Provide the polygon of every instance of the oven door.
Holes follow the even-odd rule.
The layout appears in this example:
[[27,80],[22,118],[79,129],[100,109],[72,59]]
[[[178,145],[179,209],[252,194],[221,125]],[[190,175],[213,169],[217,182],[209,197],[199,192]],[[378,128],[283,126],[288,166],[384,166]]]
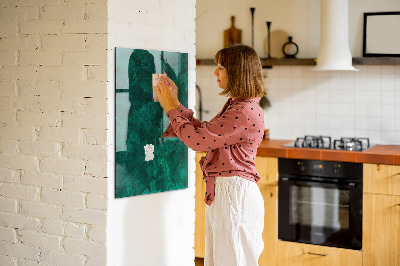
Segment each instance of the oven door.
[[362,246],[362,181],[356,182],[345,182],[332,179],[328,181],[312,177],[284,177],[280,176],[279,185],[278,218],[278,238],[282,240],[336,247],[360,250]]

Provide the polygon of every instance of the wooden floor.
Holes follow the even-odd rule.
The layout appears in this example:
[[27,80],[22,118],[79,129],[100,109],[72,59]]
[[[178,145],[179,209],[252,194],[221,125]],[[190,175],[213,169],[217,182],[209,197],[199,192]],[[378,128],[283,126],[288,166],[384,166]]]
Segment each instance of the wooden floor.
[[204,259],[202,258],[195,258],[195,266],[204,266]]

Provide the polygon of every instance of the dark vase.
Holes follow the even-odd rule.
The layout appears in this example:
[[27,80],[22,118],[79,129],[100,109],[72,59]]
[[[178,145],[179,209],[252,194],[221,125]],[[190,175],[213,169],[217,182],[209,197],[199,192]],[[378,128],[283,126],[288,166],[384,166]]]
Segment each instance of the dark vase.
[[298,45],[292,41],[292,36],[289,36],[288,38],[288,42],[285,43],[282,48],[282,51],[285,56],[285,58],[296,58],[297,53],[298,55],[299,48],[298,50]]

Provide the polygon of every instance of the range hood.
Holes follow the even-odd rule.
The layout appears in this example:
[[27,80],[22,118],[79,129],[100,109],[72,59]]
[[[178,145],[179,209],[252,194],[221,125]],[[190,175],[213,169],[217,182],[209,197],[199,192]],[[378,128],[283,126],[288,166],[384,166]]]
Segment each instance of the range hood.
[[348,0],[321,0],[321,29],[320,46],[317,60],[317,64],[314,70],[319,71],[344,70],[359,71],[352,66],[352,57],[349,46],[349,13]]

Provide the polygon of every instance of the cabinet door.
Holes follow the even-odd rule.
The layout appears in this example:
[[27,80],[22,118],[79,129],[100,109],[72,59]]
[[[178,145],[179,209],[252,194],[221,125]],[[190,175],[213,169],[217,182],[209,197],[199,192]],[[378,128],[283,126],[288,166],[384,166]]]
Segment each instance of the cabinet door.
[[257,171],[261,177],[258,183],[258,184],[269,185],[277,185],[278,183],[278,160],[277,158],[269,157],[258,156],[255,158],[255,162],[257,170]]
[[196,177],[195,184],[196,188],[195,197],[195,257],[204,258],[205,254],[205,208],[204,197],[206,189],[205,187],[205,183],[203,180],[203,174],[199,166],[199,161],[201,157],[206,155],[206,153],[202,153],[198,152],[195,157],[196,163]]
[[374,193],[392,195],[400,195],[400,166],[393,165],[373,164],[363,164],[363,187],[364,193]]
[[264,201],[265,212],[264,221],[263,239],[264,243],[264,249],[259,259],[259,266],[267,266],[276,265],[276,260],[275,256],[276,254],[277,232],[277,209],[278,199],[277,195],[278,191],[278,187],[276,186],[259,185]]
[[277,265],[280,266],[347,266],[362,266],[362,252],[360,251],[345,249],[313,245],[282,241],[278,241],[277,250]]
[[379,266],[381,265],[400,266],[400,196],[395,196],[371,194],[364,194],[363,199],[363,266]]

